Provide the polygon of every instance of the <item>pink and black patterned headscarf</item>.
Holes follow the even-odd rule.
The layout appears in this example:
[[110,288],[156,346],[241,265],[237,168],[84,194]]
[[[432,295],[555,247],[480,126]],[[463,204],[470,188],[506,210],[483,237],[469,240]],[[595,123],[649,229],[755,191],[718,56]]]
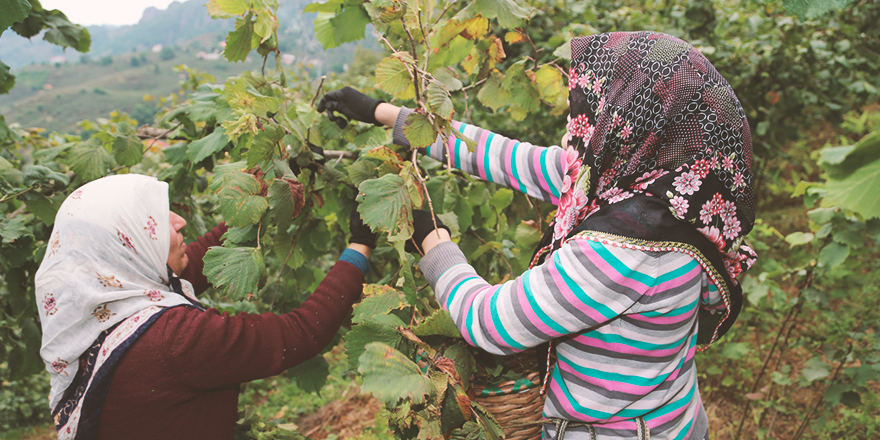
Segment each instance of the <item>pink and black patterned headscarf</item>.
[[[616,233],[628,238],[658,243],[671,241],[699,242],[714,261],[712,265],[741,296],[736,277],[755,263],[757,254],[743,243],[743,237],[754,227],[755,205],[751,184],[752,152],[749,125],[742,107],[729,84],[700,52],[684,41],[668,35],[649,32],[616,32],[576,38],[571,41],[572,58],[569,76],[570,102],[568,170],[554,225],[552,244],[555,248],[566,238],[581,230],[597,230]],[[621,234],[613,221],[590,220],[595,213],[656,207],[675,218],[671,227],[628,225]],[[636,199],[646,200],[639,208],[631,207]]]

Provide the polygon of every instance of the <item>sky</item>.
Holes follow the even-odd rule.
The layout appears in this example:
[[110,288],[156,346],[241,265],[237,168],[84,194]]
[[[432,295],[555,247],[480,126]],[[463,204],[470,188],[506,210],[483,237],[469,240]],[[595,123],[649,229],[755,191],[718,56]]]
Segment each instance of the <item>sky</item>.
[[165,10],[173,0],[41,0],[41,5],[46,9],[59,9],[66,15],[71,22],[85,26],[96,25],[129,25],[137,23],[140,19],[144,10],[150,6]]

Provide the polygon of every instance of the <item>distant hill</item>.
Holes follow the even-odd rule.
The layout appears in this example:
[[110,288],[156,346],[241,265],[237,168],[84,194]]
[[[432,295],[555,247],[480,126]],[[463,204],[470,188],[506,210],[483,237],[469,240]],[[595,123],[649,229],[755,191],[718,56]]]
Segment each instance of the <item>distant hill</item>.
[[[111,55],[150,50],[154,45],[175,46],[210,52],[221,49],[218,44],[234,26],[234,19],[218,20],[211,19],[204,5],[205,0],[191,0],[183,3],[174,1],[164,11],[151,7],[145,10],[138,24],[127,26],[88,26],[93,41],[88,56],[93,59]],[[315,37],[312,23],[316,14],[302,14],[303,9],[312,0],[281,0],[278,13],[279,21],[279,49],[301,58],[308,57],[322,59],[326,57],[322,47]],[[0,59],[16,70],[31,64],[48,63],[55,57],[64,57],[67,62],[79,62],[81,54],[72,50],[65,51],[44,41],[38,35],[30,40],[21,37],[10,30],[0,36]],[[369,45],[375,48],[375,41],[368,31]],[[332,50],[330,55],[340,51]],[[347,49],[349,56],[352,49]]]
[[[173,70],[174,66],[182,64],[214,75],[219,82],[242,71],[260,69],[261,60],[254,51],[245,63],[229,63],[217,54],[227,32],[234,28],[233,20],[212,20],[204,6],[205,0],[191,0],[185,3],[173,2],[165,11],[148,7],[138,25],[115,27],[103,26],[89,27],[92,39],[91,52],[83,54],[70,50],[66,52],[36,37],[30,41],[7,30],[0,38],[0,59],[12,66],[17,77],[16,85],[8,95],[0,95],[0,112],[9,123],[17,122],[26,127],[34,126],[62,132],[77,131],[76,124],[79,120],[106,117],[111,110],[119,110],[130,114],[141,123],[151,123],[157,101],[145,102],[144,96],[162,97],[179,90],[180,73]],[[279,49],[288,56],[312,66],[312,73],[316,76],[330,71],[341,72],[353,58],[357,44],[350,43],[326,52],[314,36],[313,27],[314,14],[303,14],[302,10],[310,0],[281,0],[279,11]],[[377,43],[368,30],[368,39],[359,43],[366,49],[377,49]],[[165,58],[152,50],[157,43],[166,48]],[[274,68],[274,58],[267,65]]]

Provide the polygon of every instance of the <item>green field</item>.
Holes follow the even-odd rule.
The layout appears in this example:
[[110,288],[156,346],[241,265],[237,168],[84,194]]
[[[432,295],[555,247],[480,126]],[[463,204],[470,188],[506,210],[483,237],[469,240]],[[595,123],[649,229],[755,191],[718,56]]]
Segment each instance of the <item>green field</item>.
[[[47,64],[32,65],[14,73],[17,77],[17,84],[10,94],[0,96],[0,114],[4,115],[8,123],[18,123],[25,127],[41,127],[49,131],[69,132],[77,130],[76,123],[82,119],[104,117],[114,110],[130,113],[141,124],[150,123],[159,98],[179,92],[182,73],[174,67],[183,64],[202,72],[210,73],[220,80],[244,70],[259,69],[262,61],[254,54],[248,62],[231,64],[224,59],[213,61],[197,59],[194,53],[184,52],[169,60],[161,60],[158,53],[143,53],[144,62],[140,53],[133,53],[114,57],[112,64],[103,65],[97,60],[87,63],[51,65]],[[150,94],[156,99],[145,103],[144,96]],[[133,66],[132,58],[137,60],[138,66]],[[268,67],[275,68],[271,60]]]

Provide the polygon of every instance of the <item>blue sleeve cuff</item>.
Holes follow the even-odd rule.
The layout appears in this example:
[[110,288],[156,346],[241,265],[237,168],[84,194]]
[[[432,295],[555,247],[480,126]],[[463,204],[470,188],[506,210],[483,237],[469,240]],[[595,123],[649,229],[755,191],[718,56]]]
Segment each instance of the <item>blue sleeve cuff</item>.
[[359,252],[352,249],[345,249],[338,261],[345,261],[352,264],[358,268],[365,276],[370,270],[370,266],[368,258]]

